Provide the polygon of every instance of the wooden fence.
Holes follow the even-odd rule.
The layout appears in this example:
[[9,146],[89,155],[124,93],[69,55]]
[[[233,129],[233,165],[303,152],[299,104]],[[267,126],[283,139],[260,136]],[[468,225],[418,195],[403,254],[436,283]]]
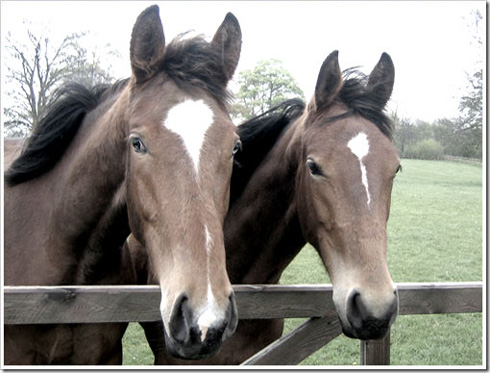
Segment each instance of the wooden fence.
[[[103,322],[138,322],[159,320],[160,289],[156,286],[89,286],[37,287],[5,286],[4,291],[4,324],[96,323]],[[297,364],[341,334],[341,330],[332,300],[332,286],[301,285],[296,286],[269,285],[265,286],[234,285],[239,319],[308,318],[308,320],[289,334],[276,341],[243,363],[245,365],[293,365]],[[467,313],[482,312],[482,282],[468,282],[466,283],[410,283],[398,284],[400,315],[453,313]],[[361,342],[361,364],[372,365],[385,365],[390,363],[390,341],[389,336],[382,340]]]

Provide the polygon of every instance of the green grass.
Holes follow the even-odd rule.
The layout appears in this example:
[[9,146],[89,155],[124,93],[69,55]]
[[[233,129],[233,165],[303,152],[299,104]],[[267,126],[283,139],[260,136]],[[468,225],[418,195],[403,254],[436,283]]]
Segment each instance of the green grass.
[[[449,282],[482,280],[482,166],[447,162],[403,160],[403,171],[398,175],[394,185],[390,218],[388,226],[389,245],[388,258],[390,272],[395,282]],[[447,314],[441,315],[424,315],[400,316],[392,327],[391,340],[391,365],[482,365],[482,314]],[[286,270],[280,282],[286,284],[330,282],[315,250],[308,246],[300,253]],[[301,363],[305,365],[354,365],[359,363],[360,346],[358,341],[341,336]],[[296,320],[286,320],[286,333],[302,321]]]
[[130,323],[126,332],[123,338],[123,365],[153,365],[154,361],[154,356],[145,338],[143,330],[139,324],[135,323]]
[[[389,243],[388,260],[391,275],[395,282],[437,282],[482,281],[482,167],[478,165],[436,161],[402,160],[403,170],[397,177],[393,189],[391,212],[388,228]],[[391,365],[482,365],[482,314],[447,314],[441,315],[424,315],[400,316],[392,327],[391,338]],[[304,284],[329,283],[329,278],[315,250],[307,245],[284,272],[281,284]],[[301,365],[358,365],[360,360],[360,342],[341,336],[303,361]],[[145,341],[140,327],[136,324],[131,324],[123,342],[125,350],[124,364],[148,365],[152,363],[152,354]],[[305,320],[286,320],[285,334]]]

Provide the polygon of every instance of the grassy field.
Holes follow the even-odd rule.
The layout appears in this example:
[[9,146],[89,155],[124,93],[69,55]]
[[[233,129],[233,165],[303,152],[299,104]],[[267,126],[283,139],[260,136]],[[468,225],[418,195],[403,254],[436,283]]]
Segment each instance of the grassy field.
[[[388,260],[391,274],[394,282],[437,282],[482,281],[482,166],[448,162],[403,160],[403,172],[398,175],[394,185],[390,220],[388,226],[389,243]],[[391,365],[482,365],[482,314],[457,314],[451,315],[426,315],[400,316],[392,327],[391,338]],[[281,280],[282,284],[302,284],[329,283],[329,278],[315,250],[307,245],[286,270]],[[360,359],[360,342],[341,336],[304,361],[301,365],[357,365]],[[152,363],[152,355],[144,340],[139,326],[132,323],[124,340],[125,355],[124,364],[146,365]],[[305,320],[287,320],[286,333]]]

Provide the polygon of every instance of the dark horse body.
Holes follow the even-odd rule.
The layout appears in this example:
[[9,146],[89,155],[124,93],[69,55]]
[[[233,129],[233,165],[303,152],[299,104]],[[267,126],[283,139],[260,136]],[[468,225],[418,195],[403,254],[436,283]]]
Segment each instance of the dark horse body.
[[[132,78],[112,86],[89,89],[75,84],[65,88],[20,152],[18,140],[5,141],[5,166],[9,168],[5,175],[5,285],[52,285],[131,284],[136,282],[135,263],[122,247],[130,232],[145,245],[153,273],[162,290],[161,312],[167,347],[172,354],[184,358],[201,358],[212,356],[235,329],[237,320],[233,293],[225,268],[223,222],[227,210],[234,149],[238,138],[226,108],[227,93],[226,86],[237,66],[241,45],[241,32],[235,16],[228,14],[210,44],[200,37],[183,40],[178,39],[166,46],[158,8],[153,5],[139,16],[133,29],[130,47]],[[4,364],[120,364],[122,360],[121,339],[128,324],[5,326]],[[198,144],[189,139],[189,133],[200,134]]]
[[[232,178],[230,208],[225,223],[225,241],[228,273],[233,284],[277,284],[283,271],[308,241],[318,250],[332,281],[334,290],[333,297],[343,330],[347,336],[362,339],[374,339],[384,337],[396,317],[398,309],[397,292],[389,274],[386,261],[387,240],[386,225],[389,213],[392,183],[400,164],[391,140],[391,123],[382,111],[391,95],[394,81],[394,66],[389,56],[385,53],[369,77],[346,76],[342,78],[335,51],[325,61],[320,71],[314,97],[307,106],[299,101],[288,102],[274,110],[240,125],[238,130],[244,148],[237,156]],[[194,362],[198,364],[239,364],[282,335],[283,320],[241,320],[234,335],[214,358]],[[184,361],[173,358],[166,353],[162,338],[158,336],[160,328],[150,325],[143,325],[158,364],[188,364]],[[130,250],[137,252],[136,244]]]

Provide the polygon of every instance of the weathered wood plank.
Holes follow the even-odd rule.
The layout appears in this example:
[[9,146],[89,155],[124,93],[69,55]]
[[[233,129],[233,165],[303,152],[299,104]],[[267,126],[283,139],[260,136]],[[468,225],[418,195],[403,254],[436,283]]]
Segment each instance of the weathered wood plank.
[[[66,286],[62,287],[5,287],[4,308],[6,324],[30,324],[116,322],[145,321],[156,321],[160,319],[159,307],[161,294],[158,286]],[[292,287],[278,286],[246,286],[234,286],[239,317],[243,319],[313,317],[321,317],[333,308],[331,287],[303,286]]]
[[386,337],[380,340],[375,340],[361,341],[361,365],[390,365],[390,333]]
[[328,311],[334,309],[334,304],[332,300],[332,286],[283,286],[279,285],[273,286],[263,286],[241,285],[239,286],[234,286],[239,317],[241,319],[258,319],[291,318],[322,317],[326,315]]
[[158,320],[161,316],[159,311],[160,295],[160,290],[158,286],[119,286],[115,287],[99,286],[91,286],[79,287],[68,286],[64,287],[4,287],[4,324],[31,324],[109,322],[150,321]]
[[325,345],[342,333],[338,318],[335,312],[330,312],[326,317],[310,319],[304,323],[287,335],[274,342],[258,353],[246,360],[242,365],[296,365],[300,362]]
[[482,282],[467,282],[465,283],[420,283],[402,284],[398,285],[399,293],[400,315],[417,314],[459,313],[482,312]]
[[[5,286],[4,291],[4,320],[6,324],[123,322],[134,321],[159,321],[160,290],[158,286],[88,286],[82,287],[74,286],[52,287],[13,287]],[[253,285],[238,285],[234,287],[239,315],[240,319],[306,317],[324,317],[333,307],[331,285],[304,285],[292,286],[270,285],[259,286]],[[482,312],[482,283],[441,283],[423,284],[399,284],[400,314],[418,314],[476,312]]]

